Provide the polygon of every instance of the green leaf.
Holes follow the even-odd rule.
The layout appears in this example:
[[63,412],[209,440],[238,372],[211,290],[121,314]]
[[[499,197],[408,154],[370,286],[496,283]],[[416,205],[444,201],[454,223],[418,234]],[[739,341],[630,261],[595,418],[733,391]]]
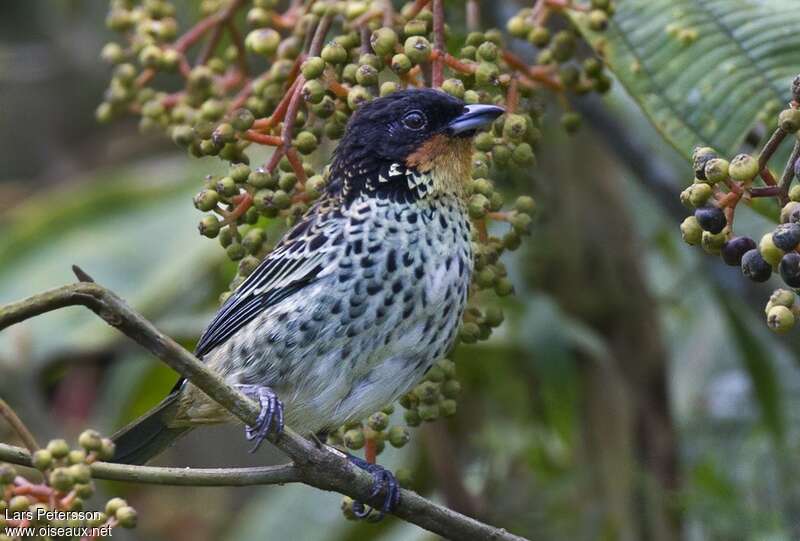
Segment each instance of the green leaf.
[[747,322],[743,320],[742,314],[746,313],[746,308],[740,303],[715,287],[716,294],[731,331],[731,335],[739,351],[742,363],[750,378],[761,415],[764,424],[779,444],[783,443],[786,430],[786,420],[784,414],[784,402],[777,374],[772,359],[772,354],[757,335],[751,331]]
[[[665,138],[683,155],[689,156],[693,147],[700,144],[712,146],[725,155],[733,155],[762,112],[773,111],[789,100],[791,79],[799,72],[798,53],[800,49],[800,10],[796,0],[623,0],[615,3],[617,9],[608,30],[601,34],[586,29],[586,16],[582,14],[574,17],[594,47],[602,54],[617,78]],[[681,39],[681,31],[684,37],[695,35],[695,39]]]

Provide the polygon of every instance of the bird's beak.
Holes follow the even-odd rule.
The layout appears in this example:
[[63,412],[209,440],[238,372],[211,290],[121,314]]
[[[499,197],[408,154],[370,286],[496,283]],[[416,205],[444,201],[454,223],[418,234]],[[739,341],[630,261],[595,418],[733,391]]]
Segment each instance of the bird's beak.
[[492,105],[477,104],[466,106],[463,113],[457,117],[448,124],[447,130],[450,135],[466,134],[474,131],[489,124],[505,112],[503,108]]

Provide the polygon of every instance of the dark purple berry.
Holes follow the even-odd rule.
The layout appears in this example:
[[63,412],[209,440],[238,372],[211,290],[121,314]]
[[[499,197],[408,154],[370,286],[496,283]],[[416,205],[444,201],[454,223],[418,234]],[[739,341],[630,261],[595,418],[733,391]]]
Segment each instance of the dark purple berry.
[[764,282],[770,278],[772,271],[772,267],[763,258],[757,249],[751,249],[742,256],[741,265],[742,273],[750,279],[756,282]]
[[794,169],[795,177],[800,178],[800,159],[799,159],[795,161],[794,165]]
[[728,265],[735,266],[739,266],[741,263],[743,255],[748,251],[753,249],[757,246],[754,240],[748,237],[734,237],[724,244],[721,251],[721,255],[724,262]]
[[718,234],[723,230],[727,223],[727,221],[723,211],[717,207],[710,206],[699,208],[695,211],[695,217],[703,230],[707,231],[713,234]]
[[800,287],[800,255],[796,252],[791,252],[784,255],[779,265],[779,269],[781,277],[786,284],[791,287],[794,288]]
[[800,224],[796,223],[785,223],[777,226],[772,236],[773,244],[784,252],[792,252],[800,242]]

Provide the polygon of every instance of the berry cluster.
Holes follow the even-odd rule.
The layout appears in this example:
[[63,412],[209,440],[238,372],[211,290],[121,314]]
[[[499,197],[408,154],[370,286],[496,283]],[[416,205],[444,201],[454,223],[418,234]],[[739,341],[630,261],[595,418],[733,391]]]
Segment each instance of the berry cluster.
[[[35,451],[32,455],[31,465],[42,473],[44,480],[39,484],[32,483],[17,473],[13,466],[0,463],[0,531],[14,527],[43,527],[64,528],[66,532],[77,532],[81,528],[105,528],[106,532],[115,527],[132,528],[136,526],[137,515],[135,510],[120,498],[113,498],[106,503],[104,511],[86,512],[83,519],[70,517],[62,518],[54,512],[80,512],[84,510],[84,501],[92,496],[95,492],[90,465],[97,460],[110,460],[114,453],[114,444],[110,439],[101,437],[95,430],[87,430],[79,435],[78,447],[72,449],[64,439],[51,440],[46,447]],[[11,536],[0,533],[0,541],[11,541]],[[49,515],[57,518],[48,519]]]
[[[123,39],[106,45],[101,56],[114,66],[113,77],[96,117],[103,122],[124,114],[138,114],[142,131],[164,130],[193,156],[216,156],[229,163],[226,175],[208,175],[193,202],[205,215],[198,224],[201,235],[217,238],[231,260],[238,262],[238,272],[229,287],[232,292],[271,250],[267,232],[279,218],[291,225],[325,189],[331,143],[341,137],[351,113],[368,100],[410,87],[432,86],[470,103],[500,103],[507,111],[488,131],[477,136],[468,206],[474,225],[476,269],[472,293],[488,289],[503,297],[514,292],[500,255],[519,247],[531,224],[535,203],[529,196],[518,197],[512,207],[504,210],[504,198],[490,177],[500,168],[532,167],[541,137],[542,99],[551,93],[566,105],[565,94],[605,93],[611,84],[601,61],[583,46],[569,16],[587,17],[587,27],[602,32],[614,10],[610,0],[593,0],[587,5],[567,0],[537,0],[533,8],[521,10],[507,22],[511,37],[526,39],[538,48],[537,60],[531,65],[508,49],[505,36],[499,29],[480,30],[478,2],[467,0],[467,33],[463,40],[446,25],[443,0],[412,0],[396,11],[389,0],[318,0],[291,3],[283,10],[276,0],[205,0],[200,3],[204,17],[179,37],[174,6],[166,0],[112,0],[107,22]],[[451,361],[441,361],[424,383],[403,399],[409,426],[454,412],[457,388]],[[402,446],[409,437],[404,427],[385,428],[386,409],[357,424],[343,427],[332,437],[352,450],[367,445],[379,452],[385,441]],[[459,339],[468,343],[487,339],[504,318],[497,307],[483,308],[473,293]],[[251,164],[252,148],[269,147],[273,151],[265,164]],[[579,128],[580,116],[568,111],[561,118],[568,133]],[[491,222],[506,222],[506,232],[498,236],[489,233]],[[447,50],[458,40],[461,47],[455,55]]]
[[[776,179],[768,168],[768,161],[786,137],[800,131],[800,75],[793,82],[793,99],[789,106],[778,114],[777,128],[758,156],[739,154],[729,161],[720,157],[713,149],[706,147],[696,148],[692,156],[695,178],[693,183],[681,193],[681,201],[685,206],[695,209],[693,215],[686,218],[680,226],[683,238],[689,245],[699,245],[708,253],[720,256],[726,264],[740,267],[744,276],[756,282],[766,282],[775,271],[792,290],[800,287],[800,185],[791,185],[795,176],[800,177],[800,139],[795,138],[794,149],[780,179]],[[748,203],[755,198],[776,198],[781,205],[780,222],[773,230],[764,234],[757,243],[752,237],[733,235],[734,211],[740,202]],[[800,315],[800,307],[794,301],[795,293],[784,289],[777,289],[771,297],[766,310],[768,327],[779,333],[788,331]]]

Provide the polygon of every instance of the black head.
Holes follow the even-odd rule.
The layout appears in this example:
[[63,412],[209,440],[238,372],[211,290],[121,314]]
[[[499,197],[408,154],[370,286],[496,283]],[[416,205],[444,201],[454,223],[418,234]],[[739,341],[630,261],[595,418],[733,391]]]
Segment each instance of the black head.
[[499,107],[484,105],[466,106],[463,101],[438,90],[428,89],[410,89],[397,92],[362,105],[351,117],[344,136],[336,149],[331,174],[344,180],[351,178],[353,191],[361,189],[358,180],[362,178],[370,179],[391,166],[406,167],[410,157],[437,136],[442,136],[463,139],[472,137],[477,129],[498,117],[504,111]]

